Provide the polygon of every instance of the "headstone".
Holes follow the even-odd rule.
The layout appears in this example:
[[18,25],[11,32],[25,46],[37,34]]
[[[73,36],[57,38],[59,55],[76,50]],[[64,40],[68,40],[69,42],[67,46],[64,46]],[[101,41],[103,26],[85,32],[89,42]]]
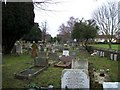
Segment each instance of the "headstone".
[[73,59],[73,57],[71,56],[61,56],[60,59],[62,61],[71,62]]
[[89,79],[88,72],[87,72],[83,69],[65,69],[62,71],[61,82],[61,88],[64,89],[66,88],[71,89],[81,89],[85,88],[89,89],[89,84],[90,86]]
[[16,47],[16,52],[18,55],[22,54],[22,46],[20,42],[18,40],[16,44],[15,43]]
[[100,56],[102,57],[103,56],[104,58],[104,52],[102,51],[100,51]]
[[69,56],[69,50],[63,50],[63,54],[61,55],[68,56]]
[[105,56],[105,52],[103,52],[102,56],[104,57]]
[[84,69],[88,70],[88,61],[86,60],[72,60],[72,69]]
[[99,56],[99,51],[97,51],[97,56]]
[[43,57],[36,57],[34,60],[34,66],[47,66],[48,62],[47,58]]
[[120,90],[120,83],[118,82],[103,82],[103,90]]
[[43,51],[41,51],[40,53],[39,51],[38,57],[46,57],[47,55],[47,53]]
[[102,51],[100,51],[100,56],[102,56]]
[[53,85],[49,85],[48,88],[48,90],[53,90]]
[[71,56],[76,56],[76,52],[74,50],[71,54]]
[[110,59],[113,60],[114,56],[113,58],[113,53],[110,54]]
[[117,54],[114,54],[114,59],[116,62],[117,58]]

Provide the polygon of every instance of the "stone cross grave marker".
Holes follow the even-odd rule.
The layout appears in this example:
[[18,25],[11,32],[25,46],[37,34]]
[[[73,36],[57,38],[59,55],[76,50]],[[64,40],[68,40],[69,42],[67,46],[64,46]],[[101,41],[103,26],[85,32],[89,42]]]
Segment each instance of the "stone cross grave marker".
[[86,60],[72,60],[72,69],[84,69],[88,70],[88,61]]
[[84,89],[89,89],[89,84],[90,86],[89,81],[89,79],[88,72],[83,69],[65,69],[62,71],[61,82],[61,88],[64,89],[66,88],[71,89],[81,89],[86,88]]

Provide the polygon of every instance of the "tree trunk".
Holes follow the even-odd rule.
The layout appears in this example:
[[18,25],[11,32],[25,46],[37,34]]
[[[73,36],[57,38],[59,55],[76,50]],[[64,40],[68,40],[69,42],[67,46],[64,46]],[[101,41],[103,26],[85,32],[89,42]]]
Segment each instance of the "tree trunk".
[[111,45],[112,45],[111,41],[110,39],[108,43],[109,49],[112,49]]
[[85,47],[87,51],[87,43],[88,39],[86,39],[85,42]]

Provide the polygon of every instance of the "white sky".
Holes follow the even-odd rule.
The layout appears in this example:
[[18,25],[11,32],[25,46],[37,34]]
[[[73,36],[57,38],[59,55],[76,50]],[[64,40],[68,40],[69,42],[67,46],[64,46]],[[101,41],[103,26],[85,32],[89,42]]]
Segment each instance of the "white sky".
[[58,34],[58,30],[60,25],[63,23],[65,24],[69,19],[69,17],[73,16],[73,17],[81,19],[83,16],[86,19],[90,19],[92,16],[92,12],[100,5],[106,2],[107,1],[111,1],[109,0],[52,0],[54,1],[58,1],[61,3],[49,5],[48,4],[47,9],[52,10],[54,11],[43,11],[39,9],[38,11],[38,9],[34,9],[35,14],[35,18],[34,21],[38,23],[39,23],[40,26],[42,21],[43,22],[47,21],[47,25],[48,29],[47,32],[53,36],[53,37],[57,35],[55,34]]

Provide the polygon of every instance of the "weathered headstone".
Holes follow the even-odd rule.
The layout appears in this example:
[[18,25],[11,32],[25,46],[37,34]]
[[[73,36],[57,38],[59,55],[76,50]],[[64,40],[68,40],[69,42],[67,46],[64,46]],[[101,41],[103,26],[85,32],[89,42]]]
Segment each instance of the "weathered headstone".
[[118,82],[103,82],[103,90],[120,90],[120,83]]
[[110,59],[113,60],[114,56],[113,58],[113,53],[110,54]]
[[72,69],[84,69],[88,70],[88,61],[86,60],[72,60]]
[[45,57],[36,57],[34,60],[34,66],[47,66],[48,62],[47,58]]
[[89,85],[90,87],[88,72],[86,70],[82,69],[65,69],[62,71],[61,82],[61,88],[64,89],[66,88],[71,89],[83,89],[84,88],[89,89]]
[[69,50],[63,50],[63,54],[61,55],[68,56],[69,56]]
[[104,58],[104,52],[102,51],[100,51],[100,56],[103,56]]
[[76,56],[76,52],[74,50],[71,54],[71,56]]
[[117,58],[117,54],[114,54],[114,59],[116,62]]
[[16,47],[16,52],[18,55],[22,54],[22,46],[20,42],[18,40],[16,44],[15,43]]
[[66,62],[70,62],[74,59],[73,58],[72,56],[62,56],[61,55],[60,60],[64,62],[64,61]]
[[43,51],[41,51],[40,53],[39,51],[38,57],[46,57],[47,55],[47,53]]

